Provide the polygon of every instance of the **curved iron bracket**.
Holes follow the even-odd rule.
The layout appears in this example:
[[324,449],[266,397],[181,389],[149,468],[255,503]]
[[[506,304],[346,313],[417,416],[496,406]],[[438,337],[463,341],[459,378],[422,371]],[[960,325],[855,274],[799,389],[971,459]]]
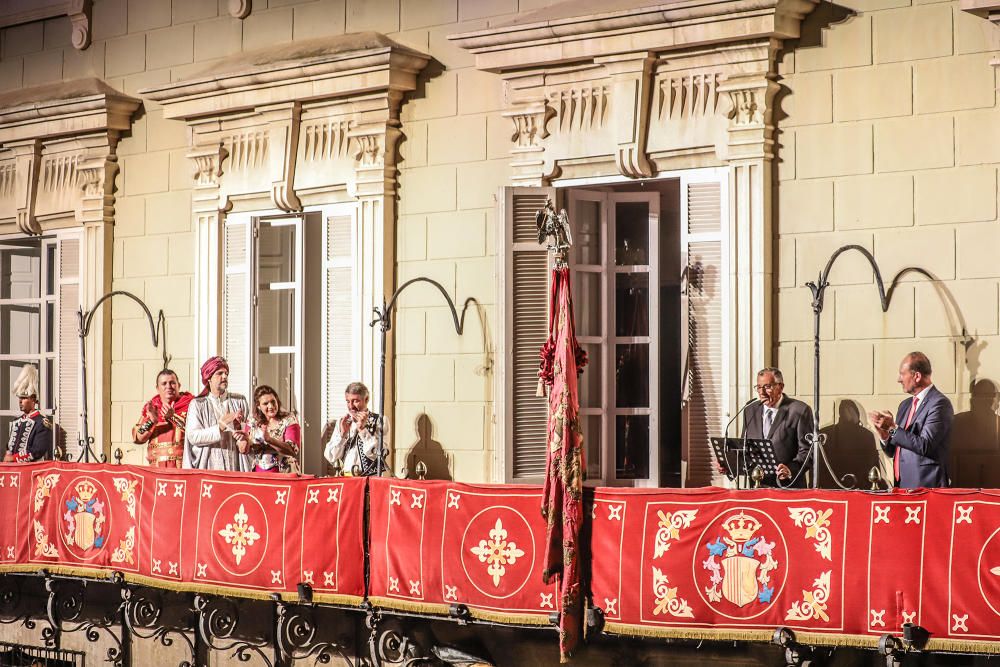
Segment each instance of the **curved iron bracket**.
[[374,307],[373,311],[375,316],[369,326],[374,327],[378,324],[381,332],[381,349],[379,387],[379,431],[377,475],[381,476],[384,471],[386,451],[384,447],[384,430],[381,425],[384,418],[385,392],[385,376],[387,335],[392,325],[392,313],[397,300],[403,291],[412,284],[423,282],[430,284],[441,293],[450,309],[456,334],[462,335],[464,330],[464,321],[470,305],[476,301],[473,297],[466,298],[460,317],[453,300],[443,286],[439,282],[423,276],[407,280],[395,290],[387,302],[383,302],[382,308]]
[[276,661],[263,650],[269,647],[269,641],[256,642],[234,639],[240,618],[237,606],[233,601],[226,598],[213,597],[197,593],[194,598],[194,609],[197,616],[197,633],[201,641],[212,650],[223,652],[232,651],[231,655],[241,662],[246,662],[256,655],[267,667],[275,667]]
[[[130,298],[142,308],[149,325],[153,346],[158,349],[163,339],[162,361],[165,369],[170,358],[167,354],[165,340],[165,317],[161,308],[154,323],[152,314],[144,302],[132,293],[120,289],[108,293],[99,298],[89,311],[84,311],[82,305],[78,311],[78,328],[81,383],[81,409],[82,429],[79,444],[80,451],[77,461],[90,462],[91,458],[102,463],[107,463],[107,457],[103,452],[99,457],[91,450],[96,441],[90,436],[89,427],[86,357],[85,339],[89,334],[94,316],[103,304],[115,296],[122,296]],[[54,438],[52,457],[56,458]]]
[[108,648],[106,661],[111,663],[116,667],[122,667],[124,660],[122,639],[111,629],[118,623],[117,614],[118,606],[106,611],[96,620],[85,619],[84,612],[87,608],[87,580],[69,578],[57,579],[46,572],[44,576],[44,586],[47,593],[46,612],[48,626],[42,629],[42,638],[46,646],[60,648],[61,636],[65,633],[84,632],[86,639],[92,643],[100,640],[103,631],[114,642],[114,646]]
[[195,643],[186,635],[185,630],[194,631],[193,624],[186,628],[177,628],[163,625],[161,621],[164,608],[162,594],[154,589],[145,587],[137,588],[123,584],[121,591],[123,624],[125,629],[134,636],[146,640],[158,641],[164,647],[171,647],[175,641],[174,636],[179,637],[186,646],[191,657],[190,661],[186,660],[181,662],[178,667],[194,667],[196,659]]
[[[806,436],[811,446],[809,455],[812,460],[813,488],[818,488],[819,482],[820,458],[838,487],[846,490],[855,488],[856,480],[854,475],[848,474],[838,478],[825,454],[824,445],[827,437],[819,432],[820,414],[820,325],[826,290],[829,286],[829,277],[836,260],[845,253],[853,250],[859,252],[868,262],[873,272],[878,292],[882,312],[887,312],[893,295],[902,277],[910,273],[915,273],[923,276],[936,283],[938,279],[925,269],[918,267],[905,267],[896,273],[887,290],[877,262],[869,250],[860,245],[850,244],[838,248],[831,256],[816,280],[805,283],[812,293],[812,308],[814,315],[814,339],[813,432]],[[789,482],[789,486],[794,485],[807,466],[803,465],[794,479]],[[961,334],[964,344],[969,338],[963,322]]]

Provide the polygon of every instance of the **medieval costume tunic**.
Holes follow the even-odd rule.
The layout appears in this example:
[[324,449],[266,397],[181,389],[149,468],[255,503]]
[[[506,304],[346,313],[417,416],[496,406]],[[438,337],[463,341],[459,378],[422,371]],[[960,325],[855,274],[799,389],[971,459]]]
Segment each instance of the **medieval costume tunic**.
[[[324,452],[325,457],[331,464],[338,460],[343,460],[343,468],[346,473],[352,474],[356,465],[360,470],[360,475],[365,476],[376,475],[378,462],[376,455],[379,441],[379,417],[375,412],[370,412],[365,422],[361,426],[352,420],[349,431],[345,436],[342,432],[338,421],[334,434]],[[388,430],[387,424],[383,419],[382,424],[382,430],[387,436]]]
[[29,462],[52,458],[52,426],[50,421],[42,415],[37,409],[28,414],[22,414],[18,419],[11,423],[7,449],[7,453],[13,456],[15,462]]
[[[139,420],[135,426],[135,430],[138,435],[151,434],[147,443],[147,461],[150,466],[165,468],[181,468],[183,460],[186,422],[189,406],[194,397],[189,392],[181,392],[172,406],[173,414],[168,420],[163,417],[167,410],[158,394],[143,406]],[[156,421],[149,419],[150,412],[158,416]]]
[[261,438],[259,432],[261,425],[255,426],[251,431],[251,436],[254,441],[253,468],[255,472],[299,473],[298,458],[301,439],[301,428],[295,415],[286,414],[275,424],[268,424],[263,427],[271,438],[282,441],[290,445],[295,452],[294,456],[283,455],[276,452],[265,444],[260,444]]
[[227,393],[220,397],[211,394],[191,400],[187,414],[185,447],[183,464],[184,468],[249,472],[253,470],[253,463],[250,454],[240,454],[234,434],[234,430],[242,430],[242,425],[236,422],[232,428],[223,431],[219,425],[220,418],[227,413],[235,413],[250,414],[249,404],[243,395]]

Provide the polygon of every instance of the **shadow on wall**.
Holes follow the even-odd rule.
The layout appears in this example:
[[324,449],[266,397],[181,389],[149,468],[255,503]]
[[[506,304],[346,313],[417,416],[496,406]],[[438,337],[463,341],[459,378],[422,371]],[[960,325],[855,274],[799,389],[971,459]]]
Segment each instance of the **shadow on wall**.
[[997,413],[1000,392],[995,381],[988,379],[980,379],[972,382],[970,388],[970,410],[955,415],[952,430],[949,469],[953,486],[975,488],[1000,488],[1000,468],[997,464],[1000,453],[1000,417]]
[[427,467],[426,478],[436,480],[452,480],[451,467],[451,460],[440,442],[433,439],[433,425],[430,418],[427,414],[420,414],[414,421],[415,432],[418,438],[410,447],[406,455],[406,466],[411,477],[415,476],[414,472],[418,461],[422,461]]
[[[874,433],[866,428],[866,414],[862,407],[853,400],[846,399],[839,402],[837,422],[820,430],[827,437],[825,450],[827,458],[834,472],[842,478],[847,474],[854,474],[856,487],[864,489],[869,488],[868,475],[872,466],[880,466],[880,473],[885,480],[886,474]],[[837,488],[829,472],[821,461],[820,466],[820,487],[825,488]]]

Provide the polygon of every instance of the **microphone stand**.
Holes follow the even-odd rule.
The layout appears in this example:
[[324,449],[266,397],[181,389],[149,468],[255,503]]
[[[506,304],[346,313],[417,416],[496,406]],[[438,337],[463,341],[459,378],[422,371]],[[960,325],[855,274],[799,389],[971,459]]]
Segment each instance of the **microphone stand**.
[[[727,424],[724,432],[725,442],[728,443],[729,437],[729,429],[738,417],[751,405],[760,401],[755,397],[746,402],[733,416]],[[746,428],[743,429],[743,447],[741,451],[743,467],[744,472],[746,472],[746,443],[747,437],[746,432]],[[738,455],[735,475],[735,479],[738,490],[740,487],[740,455]],[[729,466],[728,448],[726,448],[726,462]]]

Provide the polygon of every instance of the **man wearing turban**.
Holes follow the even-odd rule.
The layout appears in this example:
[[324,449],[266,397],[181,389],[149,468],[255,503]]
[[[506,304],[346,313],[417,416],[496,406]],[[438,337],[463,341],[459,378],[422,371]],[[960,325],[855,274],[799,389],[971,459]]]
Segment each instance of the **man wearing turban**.
[[202,391],[191,403],[187,414],[185,447],[183,468],[251,472],[250,444],[247,436],[246,419],[249,414],[249,404],[244,396],[228,392],[229,365],[223,357],[215,356],[206,361],[201,367]]

